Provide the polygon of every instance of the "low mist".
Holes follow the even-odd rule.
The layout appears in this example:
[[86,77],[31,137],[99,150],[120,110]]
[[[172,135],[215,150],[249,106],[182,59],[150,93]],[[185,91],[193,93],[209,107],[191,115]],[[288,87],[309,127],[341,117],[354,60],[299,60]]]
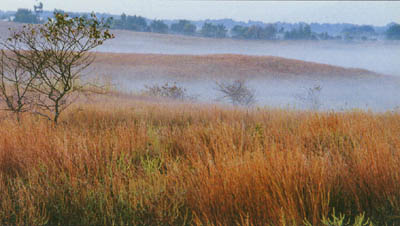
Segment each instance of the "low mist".
[[216,54],[228,53],[249,55],[268,56],[277,56],[346,67],[361,68],[380,73],[389,75],[400,76],[400,43],[391,41],[366,41],[362,42],[328,41],[254,41],[227,39],[215,39],[145,33],[138,33],[126,31],[116,31],[116,39],[109,41],[99,48],[97,51],[127,53],[143,53],[166,54],[188,54],[193,55]]
[[[253,106],[264,107],[276,107],[288,109],[302,109],[329,111],[329,110],[340,111],[360,109],[381,112],[397,110],[400,105],[400,80],[393,77],[385,77],[383,78],[351,79],[320,79],[316,80],[312,79],[254,79],[246,81],[247,87],[253,91],[255,98],[255,102]],[[149,80],[125,79],[116,80],[116,85],[126,92],[141,93],[144,91],[146,86],[173,84],[185,89],[188,96],[193,97],[195,102],[203,102],[219,104],[229,104],[229,100],[223,99],[223,95],[217,88],[216,82],[224,81],[228,82],[233,80],[212,80],[214,79],[182,81],[172,78],[167,78],[153,79]],[[309,90],[319,86],[321,91],[313,93],[310,97]]]
[[[333,65],[349,68],[363,68],[381,75],[373,77],[358,78],[343,76],[325,76],[318,78],[313,75],[295,77],[290,79],[267,77],[250,78],[247,82],[248,86],[254,91],[257,106],[265,106],[302,109],[316,108],[307,103],[307,91],[316,86],[321,86],[317,98],[320,103],[317,110],[333,110],[337,111],[353,109],[369,110],[382,112],[397,109],[400,105],[400,43],[385,41],[346,42],[342,41],[252,41],[228,39],[217,39],[129,32],[125,31],[117,31],[117,38],[105,44],[97,51],[124,53],[178,54],[193,55],[218,54],[228,53],[261,56],[275,56]],[[187,90],[188,94],[197,97],[198,101],[216,102],[220,95],[216,89],[215,81],[224,78],[229,78],[230,74],[222,74],[217,77],[204,77],[189,80],[171,76],[163,76],[163,71],[159,70],[156,75],[142,71],[135,71],[135,65],[125,65],[135,76],[131,77],[127,71],[125,76],[116,76],[115,80],[123,90],[131,92],[139,92],[144,89],[145,85],[171,83],[175,82]],[[157,68],[157,62],[154,62],[154,68]],[[206,68],[209,72],[214,69]]]
[[[118,31],[117,38],[102,46],[97,51],[127,53],[175,54],[195,55],[218,54],[228,53],[261,56],[275,56],[333,65],[349,68],[360,68],[381,74],[374,77],[348,77],[344,73],[342,77],[325,75],[320,78],[314,75],[304,75],[288,79],[279,77],[275,78],[266,76],[248,79],[247,84],[254,92],[256,100],[256,106],[265,106],[300,109],[309,109],[314,108],[307,100],[308,90],[317,86],[322,87],[316,98],[321,103],[317,110],[332,110],[339,111],[353,109],[371,110],[380,112],[394,110],[400,106],[400,43],[396,42],[384,41],[347,42],[343,41],[252,41],[228,39],[215,39],[192,37],[129,32],[125,31]],[[197,97],[198,101],[215,102],[221,96],[216,89],[215,81],[224,78],[229,78],[231,74],[221,74],[214,78],[204,77],[189,80],[171,76],[163,76],[164,71],[158,71],[156,75],[143,71],[132,72],[135,76],[128,75],[115,77],[116,81],[123,90],[131,92],[139,92],[144,89],[145,85],[164,84],[165,82],[174,83],[186,89],[189,95]],[[134,65],[124,65],[131,70],[136,70]],[[210,74],[215,69],[205,68]],[[154,62],[154,68],[157,68],[157,62]]]

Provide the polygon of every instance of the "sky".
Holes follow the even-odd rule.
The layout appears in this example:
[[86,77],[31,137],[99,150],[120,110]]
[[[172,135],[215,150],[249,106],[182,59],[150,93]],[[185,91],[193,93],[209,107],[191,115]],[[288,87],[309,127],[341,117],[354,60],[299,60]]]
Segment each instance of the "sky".
[[[381,26],[391,22],[400,23],[400,1],[234,1],[216,0],[212,1],[200,0],[195,1],[185,0],[41,0],[44,5],[44,10],[48,10],[61,9],[65,11],[86,12],[105,12],[119,15],[124,12],[129,15],[140,15],[152,19],[187,19],[191,20],[231,18],[240,21],[244,21],[253,20],[267,22],[298,22],[343,23],[366,24]],[[32,8],[37,0],[0,0],[0,10],[15,10],[18,8]]]

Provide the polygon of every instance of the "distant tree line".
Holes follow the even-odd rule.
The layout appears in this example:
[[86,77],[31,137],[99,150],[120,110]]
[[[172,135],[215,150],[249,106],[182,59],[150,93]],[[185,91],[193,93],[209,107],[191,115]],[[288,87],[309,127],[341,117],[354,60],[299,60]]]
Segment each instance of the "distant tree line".
[[36,14],[29,9],[18,9],[13,20],[14,22],[27,23],[33,24],[37,24],[41,21],[40,20],[37,14]]
[[127,16],[123,13],[119,19],[114,19],[112,28],[117,29],[124,29],[141,32],[168,33],[174,34],[193,35],[208,37],[219,38],[223,38],[227,37],[227,30],[224,25],[220,24],[215,25],[210,23],[205,23],[199,31],[196,26],[196,25],[187,20],[181,20],[168,26],[164,21],[160,20],[155,20],[148,22],[144,17],[138,16]]
[[145,32],[146,31],[150,31],[145,18],[140,16],[127,16],[126,14],[122,14],[120,18],[121,19],[115,20],[113,22],[113,28],[116,29],[123,29],[137,31]]
[[[119,29],[124,29],[143,32],[168,33],[215,38],[226,38],[228,37],[237,39],[260,40],[348,40],[376,40],[377,33],[372,26],[368,25],[354,26],[343,29],[340,35],[332,36],[325,32],[317,33],[312,31],[310,24],[300,24],[290,30],[285,31],[283,27],[278,28],[275,24],[269,24],[264,26],[258,25],[245,26],[241,25],[234,25],[231,29],[227,29],[224,24],[215,24],[208,22],[206,22],[199,28],[193,23],[188,20],[180,20],[168,26],[163,20],[155,20],[151,21],[139,16],[127,16],[123,13],[119,19],[115,19],[112,28]],[[385,34],[386,39],[400,39],[400,25],[394,24],[389,28]]]
[[[258,40],[344,40],[348,41],[355,40],[377,40],[379,35],[375,30],[373,26],[367,25],[355,25],[342,29],[339,35],[331,36],[327,31],[319,33],[313,32],[309,24],[301,23],[290,28],[280,27],[277,23],[273,24],[244,26],[245,25],[235,25],[229,29],[222,23],[217,23],[205,22],[199,26],[188,20],[179,20],[168,24],[161,20],[149,20],[141,16],[131,16],[124,13],[118,18],[113,20],[111,24],[111,28],[129,30],[140,32],[150,32],[168,34],[178,34],[214,38],[228,38]],[[14,22],[29,23],[35,24],[41,22],[39,16],[29,9],[18,9],[13,19]],[[389,40],[400,40],[400,24],[391,24],[381,38],[385,38]],[[71,16],[79,16],[79,13],[70,13]]]
[[277,29],[272,25],[268,25],[265,27],[258,26],[254,25],[249,27],[237,25],[232,28],[231,33],[233,38],[246,39],[267,39],[271,40],[272,39],[276,39],[276,37]]
[[302,23],[297,29],[295,28],[290,31],[286,31],[284,34],[284,39],[291,40],[313,40],[317,39],[315,35],[312,33],[311,29],[312,28],[308,25],[303,26]]
[[375,30],[372,26],[368,25],[363,25],[361,26],[353,26],[342,30],[342,35],[344,38],[344,40],[352,40],[356,39],[361,40],[368,40],[368,37],[373,37],[377,35],[376,31]]
[[189,35],[194,35],[196,32],[197,27],[189,21],[187,20],[179,20],[179,22],[171,25],[171,32],[173,33]]
[[400,26],[399,24],[395,24],[391,26],[390,26],[388,30],[386,31],[386,35],[387,39],[392,40],[400,40]]

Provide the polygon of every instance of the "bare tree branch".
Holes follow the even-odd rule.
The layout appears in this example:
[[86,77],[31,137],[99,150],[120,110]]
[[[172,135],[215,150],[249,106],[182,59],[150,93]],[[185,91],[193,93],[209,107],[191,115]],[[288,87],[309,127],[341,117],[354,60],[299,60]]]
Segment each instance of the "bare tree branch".
[[216,82],[217,88],[216,86],[216,90],[223,94],[222,95],[221,99],[220,97],[221,100],[226,99],[234,105],[240,105],[249,106],[255,103],[255,100],[254,91],[249,88],[248,87],[245,80],[236,80],[230,83],[224,82]]
[[84,88],[82,77],[83,71],[93,63],[94,57],[90,51],[100,45],[105,41],[114,37],[108,30],[108,24],[102,20],[98,20],[93,13],[90,18],[80,17],[71,18],[66,14],[54,13],[55,19],[50,19],[44,25],[26,25],[19,31],[14,31],[7,40],[0,43],[2,50],[0,70],[0,98],[4,100],[10,110],[18,113],[28,111],[50,118],[56,123],[62,111],[77,99],[76,95]]

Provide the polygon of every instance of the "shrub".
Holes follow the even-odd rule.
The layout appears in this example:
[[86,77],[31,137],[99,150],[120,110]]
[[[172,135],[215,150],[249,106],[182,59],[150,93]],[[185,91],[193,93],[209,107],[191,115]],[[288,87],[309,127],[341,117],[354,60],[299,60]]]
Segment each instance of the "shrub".
[[171,86],[168,82],[163,85],[159,85],[157,84],[150,86],[145,86],[144,94],[150,96],[168,98],[176,100],[177,100],[194,99],[188,95],[187,96],[187,91],[186,89],[178,85],[174,82]]
[[250,106],[251,105],[255,103],[255,98],[254,91],[250,89],[246,83],[248,83],[244,80],[236,80],[230,83],[224,82],[216,82],[217,88],[216,88],[221,94],[222,92],[222,97],[219,99],[225,99],[232,103],[234,105]]

